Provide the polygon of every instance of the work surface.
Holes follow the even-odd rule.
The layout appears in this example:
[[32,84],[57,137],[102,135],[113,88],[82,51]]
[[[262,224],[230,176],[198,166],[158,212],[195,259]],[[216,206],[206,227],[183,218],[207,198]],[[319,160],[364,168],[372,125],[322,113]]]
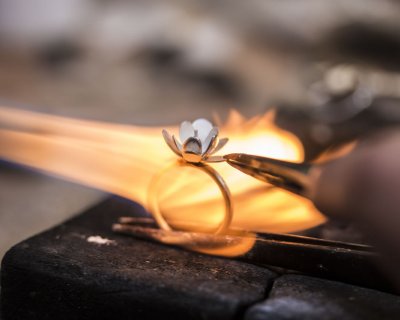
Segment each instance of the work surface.
[[400,297],[394,295],[341,283],[300,275],[278,274],[265,268],[234,260],[212,257],[115,234],[111,230],[111,225],[121,215],[131,215],[140,216],[145,214],[140,206],[118,198],[111,198],[68,222],[21,243],[11,249],[2,262],[2,306],[4,319],[133,319],[173,318],[180,319],[366,319],[396,319],[400,311]]

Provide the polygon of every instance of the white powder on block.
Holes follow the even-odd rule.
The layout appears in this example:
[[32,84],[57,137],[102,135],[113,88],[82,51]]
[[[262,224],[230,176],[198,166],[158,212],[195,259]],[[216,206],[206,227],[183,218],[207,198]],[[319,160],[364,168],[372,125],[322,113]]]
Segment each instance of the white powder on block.
[[87,238],[87,242],[91,243],[95,243],[101,245],[108,245],[115,244],[116,242],[115,240],[111,240],[106,238],[101,238],[103,237],[96,235],[98,236],[90,236]]

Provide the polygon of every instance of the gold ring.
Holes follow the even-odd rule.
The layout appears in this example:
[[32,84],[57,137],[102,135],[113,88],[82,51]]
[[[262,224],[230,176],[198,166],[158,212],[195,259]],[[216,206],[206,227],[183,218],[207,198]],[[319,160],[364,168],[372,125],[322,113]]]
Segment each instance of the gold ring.
[[161,179],[163,175],[171,169],[177,166],[181,167],[185,167],[185,166],[197,168],[207,174],[217,185],[223,197],[225,209],[224,212],[224,217],[217,227],[211,232],[215,234],[222,234],[229,228],[233,215],[233,209],[230,191],[226,183],[218,172],[210,166],[204,163],[194,164],[178,160],[178,161],[167,167],[158,174],[154,176],[149,186],[148,195],[148,207],[159,227],[165,230],[174,230],[169,224],[164,217],[159,205],[159,201],[158,197]]
[[213,155],[218,151],[228,142],[228,138],[218,139],[218,128],[214,126],[208,121],[204,119],[199,119],[191,123],[186,121],[181,124],[180,129],[180,142],[173,135],[172,136],[164,129],[162,133],[165,141],[172,151],[181,158],[154,176],[150,183],[148,191],[148,208],[161,229],[168,230],[174,230],[165,219],[160,209],[158,195],[162,176],[171,169],[177,166],[183,167],[187,166],[196,168],[206,173],[217,185],[223,197],[225,206],[225,213],[223,219],[213,233],[218,234],[224,233],[229,227],[233,217],[233,209],[231,193],[226,183],[218,172],[206,163],[211,162],[220,162],[225,161],[223,157]]

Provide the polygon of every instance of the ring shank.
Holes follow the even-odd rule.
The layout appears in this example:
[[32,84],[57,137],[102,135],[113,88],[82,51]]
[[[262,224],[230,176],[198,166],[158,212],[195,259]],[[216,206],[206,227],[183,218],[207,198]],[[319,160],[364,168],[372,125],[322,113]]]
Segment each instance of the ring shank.
[[202,171],[208,175],[217,185],[223,197],[225,208],[224,217],[220,224],[213,231],[214,234],[223,234],[230,226],[233,216],[233,209],[231,193],[226,183],[220,174],[213,168],[207,164],[201,163],[192,164],[185,161],[178,161],[167,167],[154,176],[150,183],[148,191],[148,208],[161,229],[169,231],[173,229],[166,220],[163,215],[159,206],[158,196],[160,184],[162,176],[170,170],[177,166],[188,167],[193,167]]

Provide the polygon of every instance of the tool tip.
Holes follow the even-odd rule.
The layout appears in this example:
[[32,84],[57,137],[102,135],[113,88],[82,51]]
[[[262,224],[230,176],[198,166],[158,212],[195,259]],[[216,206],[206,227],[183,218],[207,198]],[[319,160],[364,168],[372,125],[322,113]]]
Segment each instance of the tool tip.
[[230,153],[232,154],[227,154],[222,157],[227,161],[232,160],[238,160],[240,158],[241,154],[237,153]]

